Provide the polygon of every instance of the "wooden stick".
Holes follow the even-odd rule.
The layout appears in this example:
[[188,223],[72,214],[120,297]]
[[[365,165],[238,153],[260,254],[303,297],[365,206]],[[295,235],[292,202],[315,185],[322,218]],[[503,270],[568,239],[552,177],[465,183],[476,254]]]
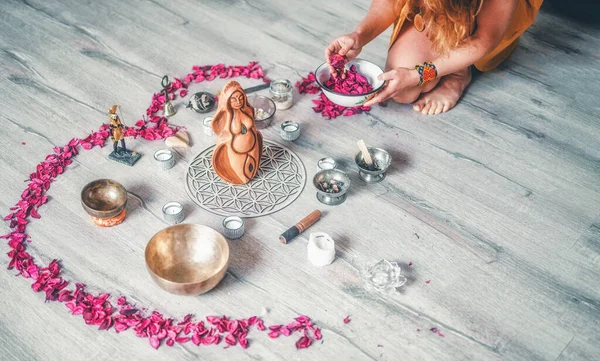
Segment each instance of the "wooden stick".
[[285,244],[297,236],[319,220],[323,214],[319,210],[315,210],[295,225],[290,228],[282,234],[279,238],[281,243]]
[[364,141],[365,140],[360,139],[357,143],[360,150],[362,152],[363,158],[365,162],[368,166],[372,166],[373,165],[373,161],[366,145]]

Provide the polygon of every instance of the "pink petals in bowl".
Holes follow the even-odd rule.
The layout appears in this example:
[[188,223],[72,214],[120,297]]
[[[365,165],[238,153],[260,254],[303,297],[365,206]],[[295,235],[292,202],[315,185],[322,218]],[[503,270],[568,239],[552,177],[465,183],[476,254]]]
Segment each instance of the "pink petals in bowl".
[[333,77],[328,63],[321,64],[315,71],[315,80],[327,98],[333,103],[343,107],[355,107],[363,104],[383,88],[385,82],[376,78],[384,72],[380,67],[368,61],[360,59],[355,59],[348,62],[349,69],[346,73],[346,77]]

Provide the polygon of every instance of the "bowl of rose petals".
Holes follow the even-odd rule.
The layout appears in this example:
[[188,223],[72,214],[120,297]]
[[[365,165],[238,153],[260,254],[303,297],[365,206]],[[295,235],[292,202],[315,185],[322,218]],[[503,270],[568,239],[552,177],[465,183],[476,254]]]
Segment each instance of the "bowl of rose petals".
[[385,82],[376,78],[384,72],[380,67],[373,63],[362,59],[356,59],[349,61],[345,61],[345,58],[337,54],[333,54],[331,61],[331,65],[337,74],[332,74],[329,64],[326,62],[322,64],[316,69],[315,74],[316,81],[328,99],[338,105],[346,107],[353,107],[360,106],[377,94],[384,87]]
[[251,106],[254,107],[254,119],[255,125],[257,129],[263,129],[269,126],[273,119],[276,110],[276,106],[274,101],[270,98],[265,96],[259,95],[248,95],[248,101]]
[[170,293],[181,295],[196,295],[204,293],[215,287],[223,278],[227,269],[229,261],[229,247],[227,242],[221,234],[209,227],[195,224],[179,224],[164,229],[155,234],[146,246],[145,253],[146,264],[151,277],[159,287]]

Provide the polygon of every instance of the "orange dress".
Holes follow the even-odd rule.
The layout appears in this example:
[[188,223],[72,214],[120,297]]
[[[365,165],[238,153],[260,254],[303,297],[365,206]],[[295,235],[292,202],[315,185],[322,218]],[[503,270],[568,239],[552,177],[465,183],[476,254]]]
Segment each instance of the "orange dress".
[[[517,45],[520,35],[524,33],[527,28],[532,25],[538,12],[543,0],[519,0],[513,16],[511,23],[499,45],[489,53],[474,63],[475,67],[479,70],[485,72],[495,68],[507,58],[513,52]],[[402,8],[395,22],[389,47],[391,47],[398,37],[410,11],[409,7],[406,3]]]

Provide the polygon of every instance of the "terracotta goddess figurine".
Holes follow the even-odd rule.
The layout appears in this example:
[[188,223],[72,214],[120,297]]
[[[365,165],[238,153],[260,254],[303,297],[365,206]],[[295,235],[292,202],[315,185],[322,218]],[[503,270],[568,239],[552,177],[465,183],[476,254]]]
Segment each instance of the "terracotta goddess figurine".
[[256,128],[254,122],[254,108],[248,103],[246,95],[238,82],[230,81],[223,89],[219,98],[218,108],[212,122],[212,128],[217,137],[217,144],[213,154],[212,162],[214,170],[224,181],[234,184],[245,184],[251,181],[258,171],[263,150],[263,136]]

